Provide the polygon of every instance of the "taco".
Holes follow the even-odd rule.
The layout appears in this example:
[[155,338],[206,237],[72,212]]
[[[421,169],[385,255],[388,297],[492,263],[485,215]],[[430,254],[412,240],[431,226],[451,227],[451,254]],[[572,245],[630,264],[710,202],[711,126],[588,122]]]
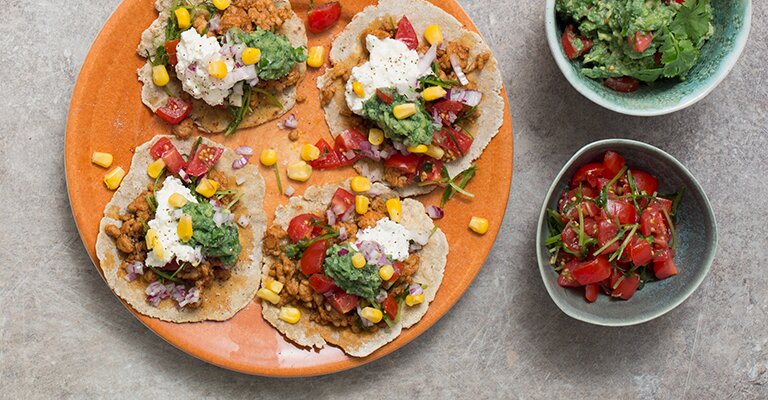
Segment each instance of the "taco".
[[192,134],[192,123],[205,132],[231,134],[239,128],[253,127],[275,119],[289,111],[296,103],[298,85],[306,73],[306,51],[307,39],[303,23],[293,11],[288,0],[234,0],[223,11],[216,8],[210,0],[157,0],[155,5],[160,15],[142,35],[138,53],[149,61],[138,70],[139,80],[143,83],[142,96],[143,103],[168,123],[175,125],[174,133],[183,138]]
[[[136,148],[130,171],[105,209],[96,244],[97,254],[104,277],[115,293],[141,314],[171,322],[221,321],[229,319],[250,302],[259,285],[262,250],[260,245],[266,226],[266,216],[263,210],[265,184],[256,167],[249,164],[239,169],[232,168],[242,156],[202,138],[195,142],[177,140],[170,136],[159,136]],[[195,155],[187,162],[181,152]]]
[[349,182],[308,188],[303,197],[295,197],[286,205],[279,207],[264,240],[264,263],[262,273],[262,287],[259,291],[264,318],[288,338],[301,346],[320,348],[329,343],[339,347],[351,356],[364,357],[398,337],[402,330],[411,327],[422,318],[441,284],[448,252],[447,239],[427,215],[423,204],[411,199],[400,199],[397,193],[377,182],[367,193],[351,194]]
[[468,169],[498,132],[503,120],[504,102],[500,94],[503,82],[496,62],[488,46],[478,34],[468,31],[453,17],[436,6],[421,0],[381,0],[377,6],[370,6],[354,17],[344,30],[334,41],[330,56],[332,65],[318,81],[327,123],[335,137],[335,143],[318,142],[317,147],[325,150],[325,157],[315,162],[315,168],[332,168],[356,163],[357,170],[375,180],[380,180],[407,196],[423,193]]

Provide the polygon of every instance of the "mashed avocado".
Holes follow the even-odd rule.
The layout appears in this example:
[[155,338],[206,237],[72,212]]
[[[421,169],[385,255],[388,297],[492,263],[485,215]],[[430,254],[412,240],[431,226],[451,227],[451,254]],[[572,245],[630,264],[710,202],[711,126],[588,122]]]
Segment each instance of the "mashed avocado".
[[[577,32],[593,42],[593,46],[583,57],[583,74],[594,79],[629,76],[645,82],[652,82],[660,78],[678,77],[683,79],[700,58],[700,49],[714,32],[712,11],[709,0],[686,0],[681,4],[674,0],[643,0],[556,0],[556,12],[565,23],[574,23]],[[641,41],[636,38],[651,38],[652,42],[644,50],[645,44],[637,46]]]
[[294,48],[285,36],[276,34],[262,29],[257,29],[253,32],[248,33],[233,29],[230,33],[236,35],[240,41],[249,47],[258,48],[261,52],[261,58],[257,65],[258,74],[260,79],[267,80],[277,80],[288,75],[297,63],[304,62],[307,58],[304,47]]
[[[325,274],[333,280],[337,286],[348,293],[357,295],[366,299],[373,301],[379,292],[382,281],[375,266],[369,264],[360,269],[356,269],[352,263],[352,257],[357,251],[348,244],[344,244],[343,246],[335,245],[326,252],[326,257],[324,263]],[[343,255],[338,254],[343,249],[349,251]]]
[[394,101],[391,105],[383,102],[377,96],[373,96],[363,104],[363,116],[372,121],[384,131],[386,137],[398,142],[402,142],[407,146],[416,146],[420,144],[428,145],[432,142],[432,138],[434,127],[432,123],[432,119],[427,113],[422,103],[418,101],[415,102],[418,110],[415,115],[401,120],[394,117],[393,110],[395,106],[406,103],[413,103],[405,97],[391,90]]
[[219,226],[214,222],[213,217],[215,212],[212,206],[208,203],[193,203],[189,202],[182,209],[183,213],[192,217],[193,235],[188,244],[192,246],[201,246],[203,255],[207,257],[217,258],[225,265],[233,265],[236,261],[242,249],[239,239],[238,229],[232,222],[224,223]]

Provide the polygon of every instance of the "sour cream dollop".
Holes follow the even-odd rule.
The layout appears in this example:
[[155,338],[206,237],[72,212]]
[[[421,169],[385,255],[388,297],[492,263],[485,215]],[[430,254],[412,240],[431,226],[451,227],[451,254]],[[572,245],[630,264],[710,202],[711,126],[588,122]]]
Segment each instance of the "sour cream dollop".
[[397,261],[405,261],[409,256],[409,252],[410,242],[416,235],[404,226],[393,221],[385,217],[377,222],[376,226],[367,228],[357,233],[356,237],[358,241],[372,241],[378,243],[383,249],[386,255]]
[[[413,97],[415,93],[414,87],[421,76],[418,66],[420,58],[417,51],[409,49],[403,42],[389,38],[381,39],[369,34],[366,38],[366,46],[370,55],[369,61],[352,69],[350,77],[346,84],[345,97],[347,104],[351,111],[362,116],[363,103],[375,95],[376,89],[389,88],[396,88],[400,94]],[[361,97],[353,91],[353,85],[356,81],[363,85],[365,96]]]
[[215,37],[201,36],[193,27],[181,34],[180,43],[176,46],[178,62],[175,68],[177,76],[182,83],[183,90],[197,99],[201,99],[211,106],[223,105],[225,99],[236,82],[214,78],[208,73],[208,64],[213,61],[222,61],[226,64],[228,73],[234,69],[235,61],[229,52],[222,52],[222,47]]
[[157,237],[164,250],[162,258],[158,256],[155,250],[148,253],[146,261],[147,266],[162,267],[175,258],[180,262],[189,262],[196,266],[202,259],[201,247],[193,247],[182,243],[178,235],[178,221],[181,215],[180,211],[169,204],[169,199],[174,193],[178,193],[190,202],[197,203],[197,199],[191,192],[177,177],[167,177],[162,187],[156,193],[157,208],[155,218],[148,222],[148,226],[157,232]]

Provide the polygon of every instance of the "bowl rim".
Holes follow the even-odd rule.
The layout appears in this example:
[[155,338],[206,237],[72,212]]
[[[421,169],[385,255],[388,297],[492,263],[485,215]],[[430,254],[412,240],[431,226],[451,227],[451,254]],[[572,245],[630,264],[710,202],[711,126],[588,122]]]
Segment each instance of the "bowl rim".
[[[538,220],[536,236],[536,251],[540,274],[545,287],[550,297],[560,310],[572,318],[592,324],[602,326],[617,327],[637,325],[657,318],[669,312],[684,302],[696,291],[708,274],[716,256],[718,245],[718,231],[717,222],[710,202],[702,186],[690,171],[674,157],[666,152],[652,145],[639,141],[628,139],[615,138],[595,141],[582,147],[565,163],[552,183],[544,200]],[[693,188],[686,188],[689,190],[693,189],[699,192],[704,200],[705,211],[712,222],[713,245],[704,260],[704,267],[688,286],[684,293],[658,309],[643,316],[635,317],[628,317],[621,321],[609,320],[599,316],[580,313],[572,309],[570,305],[560,299],[559,287],[551,277],[552,267],[549,263],[549,254],[544,254],[543,235],[548,205],[568,169],[585,153],[596,148],[604,148],[608,150],[615,145],[634,146],[642,151],[655,153],[666,159],[674,165],[691,180]]]
[[710,94],[729,74],[738,61],[746,46],[751,29],[752,11],[752,0],[746,0],[746,5],[743,28],[738,32],[734,41],[735,45],[729,54],[716,70],[708,84],[701,87],[685,97],[676,105],[664,108],[658,107],[640,110],[635,110],[613,102],[599,95],[587,86],[579,84],[574,72],[571,68],[571,62],[563,57],[556,31],[555,4],[556,0],[547,0],[545,12],[545,29],[550,52],[559,68],[572,87],[585,97],[601,107],[618,113],[632,116],[649,117],[665,115],[673,113],[694,105]]

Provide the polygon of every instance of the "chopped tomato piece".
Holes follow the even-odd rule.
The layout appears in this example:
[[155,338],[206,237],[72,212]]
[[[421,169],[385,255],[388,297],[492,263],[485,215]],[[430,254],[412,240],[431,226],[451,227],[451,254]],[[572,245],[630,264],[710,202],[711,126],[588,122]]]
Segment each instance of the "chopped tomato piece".
[[420,165],[417,170],[420,172],[419,179],[420,182],[427,182],[439,180],[442,178],[442,170],[443,166],[442,161],[434,159],[430,157],[423,157]]
[[175,147],[167,151],[163,154],[162,158],[169,172],[173,174],[178,174],[180,170],[184,169],[186,165],[186,161],[184,159]]
[[625,199],[608,199],[605,206],[608,216],[617,220],[621,224],[633,224],[637,222],[637,213],[634,205]]
[[291,220],[288,227],[287,232],[292,241],[296,243],[303,239],[309,238],[315,226],[316,221],[320,219],[312,214],[300,214]]
[[180,38],[175,40],[169,41],[164,44],[164,46],[169,57],[169,64],[174,67],[178,64],[177,51],[177,46],[180,42]]
[[354,128],[350,128],[338,135],[335,139],[336,148],[340,153],[344,152],[353,151],[357,151],[361,149],[360,143],[367,141],[367,138],[360,132]]
[[638,274],[634,273],[628,276],[624,276],[624,278],[612,292],[611,296],[615,298],[619,298],[625,300],[629,300],[634,294],[638,288],[640,283],[640,278]]
[[678,274],[678,270],[674,261],[671,257],[665,261],[654,262],[654,274],[657,279],[664,279]]
[[325,294],[326,299],[333,308],[341,314],[345,314],[355,309],[358,303],[359,299],[356,295],[349,294],[344,291],[340,289],[337,289]]
[[625,160],[622,156],[617,153],[612,151],[609,151],[605,154],[603,163],[604,167],[603,173],[603,177],[610,180],[614,178],[621,170],[625,165]]
[[629,253],[633,263],[636,266],[642,266],[646,265],[651,262],[654,256],[652,246],[646,240],[634,237],[630,243]]
[[612,268],[606,257],[601,255],[594,259],[581,264],[573,270],[573,277],[582,285],[586,285],[601,282],[611,275]]
[[649,47],[653,40],[654,36],[652,32],[646,33],[636,32],[635,35],[630,35],[628,38],[628,42],[632,47],[635,52],[639,53],[643,53]]
[[210,170],[220,158],[224,151],[222,148],[210,146],[201,143],[196,153],[185,169],[188,174],[195,177],[199,177],[204,175],[210,171]]
[[666,218],[661,209],[662,206],[658,203],[653,203],[643,211],[640,219],[641,223],[641,233],[645,236],[653,236],[663,243],[668,243],[669,239],[669,236]]
[[310,285],[317,293],[324,294],[329,292],[338,288],[333,280],[329,277],[321,273],[316,273],[311,275],[308,280]]
[[557,282],[559,286],[564,287],[577,287],[581,286],[574,276],[573,271],[579,264],[578,260],[574,259],[567,264],[561,271],[558,277]]
[[309,31],[315,33],[319,33],[328,29],[332,26],[339,20],[342,11],[340,3],[335,1],[334,2],[330,2],[314,8],[308,12],[307,26]]
[[305,275],[310,275],[322,272],[323,268],[323,264],[328,244],[326,240],[320,240],[310,245],[304,252],[300,261],[301,272]]
[[396,40],[399,40],[406,44],[407,47],[411,50],[417,50],[419,43],[418,38],[416,32],[414,28],[406,16],[403,16],[399,21],[395,37]]
[[382,303],[382,307],[390,320],[394,321],[397,317],[399,307],[397,302],[393,296],[390,293]]
[[596,238],[598,235],[598,225],[595,219],[590,217],[585,217],[584,220],[584,230],[585,234],[591,238]]
[[441,130],[434,132],[433,141],[439,146],[456,154],[463,156],[467,154],[474,140],[475,139],[462,130],[458,130],[451,127],[443,127]]
[[655,255],[653,259],[654,264],[655,263],[664,262],[674,257],[674,250],[673,250],[669,248],[663,248],[658,251]]
[[592,284],[586,285],[585,290],[585,298],[588,302],[592,303],[592,302],[596,301],[597,298],[599,293],[600,287],[600,285],[596,283],[597,284]]
[[337,168],[341,166],[341,162],[338,153],[332,148],[330,146],[325,139],[320,139],[315,145],[320,151],[320,156],[318,159],[314,160],[309,163],[313,168],[318,169],[332,169]]
[[399,153],[396,153],[389,158],[384,161],[384,166],[388,168],[392,168],[397,170],[404,174],[412,175],[416,173],[421,162],[421,158],[419,155],[411,154],[404,155]]
[[[616,237],[618,233],[618,228],[614,222],[609,219],[602,217],[598,223],[598,248],[601,248]],[[616,240],[604,250],[603,249],[602,254],[610,254],[617,250],[620,246],[619,240]]]
[[580,253],[580,248],[578,234],[571,224],[566,225],[561,234],[561,239],[565,247],[569,250],[574,253]]
[[447,99],[443,99],[429,105],[430,112],[445,113],[452,113],[458,115],[463,111],[464,105],[460,102]]
[[164,137],[160,139],[151,147],[150,152],[151,156],[156,160],[160,158],[168,151],[177,147],[173,144],[168,138]]
[[331,206],[330,208],[334,214],[338,215],[342,215],[346,213],[350,208],[354,206],[355,202],[355,195],[346,190],[342,188],[338,188],[333,197],[331,201]]
[[604,81],[604,85],[609,88],[615,91],[625,93],[630,93],[636,91],[640,88],[640,81],[634,78],[630,77],[621,77],[619,78],[606,78]]
[[589,51],[593,45],[592,41],[582,36],[576,36],[575,27],[571,24],[566,27],[562,37],[562,43],[563,49],[567,57],[571,60],[577,59],[578,58]]
[[640,170],[630,170],[636,187],[638,192],[647,194],[652,195],[657,192],[659,185],[658,179],[652,175],[644,171]]
[[390,105],[394,102],[394,98],[393,95],[387,92],[377,88],[376,92],[377,98],[382,102],[388,105]]
[[179,98],[173,97],[170,96],[165,106],[161,107],[156,110],[157,115],[166,122],[172,125],[177,125],[187,118],[192,109],[192,105],[189,103]]
[[394,284],[400,276],[404,268],[404,264],[401,262],[396,262],[392,264],[394,272],[392,276],[388,282],[387,280],[387,283]]
[[597,187],[599,177],[603,176],[604,168],[603,164],[599,163],[590,163],[582,166],[577,170],[573,177],[571,181],[571,187],[574,188],[578,187],[580,183],[587,183],[593,187]]

